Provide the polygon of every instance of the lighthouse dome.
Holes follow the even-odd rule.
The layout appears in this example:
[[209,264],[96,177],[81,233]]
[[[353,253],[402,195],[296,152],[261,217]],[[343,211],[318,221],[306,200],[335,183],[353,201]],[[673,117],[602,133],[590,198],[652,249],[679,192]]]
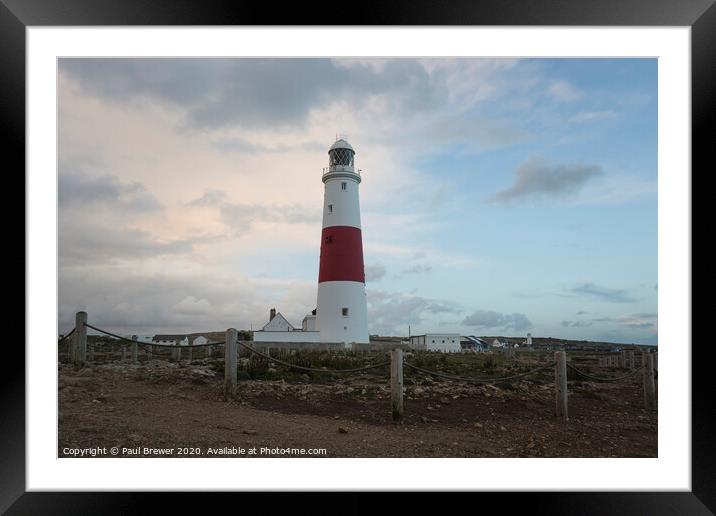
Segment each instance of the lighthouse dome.
[[343,138],[340,138],[333,144],[329,150],[329,152],[335,149],[349,149],[352,151],[354,151],[353,147]]
[[329,156],[329,167],[354,167],[354,156],[355,152],[353,148],[344,138],[340,138],[331,146],[328,152]]

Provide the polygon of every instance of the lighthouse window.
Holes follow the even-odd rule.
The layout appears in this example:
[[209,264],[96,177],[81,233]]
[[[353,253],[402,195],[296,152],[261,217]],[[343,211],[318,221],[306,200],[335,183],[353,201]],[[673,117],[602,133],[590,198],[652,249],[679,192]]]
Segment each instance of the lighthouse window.
[[328,208],[329,213],[332,213],[333,211],[333,206],[334,205],[330,204],[329,203]]
[[349,309],[345,307],[343,308],[342,309],[342,315],[344,316],[348,316],[349,314]]
[[341,184],[341,188],[344,192],[347,188],[347,184],[346,182],[342,182]]

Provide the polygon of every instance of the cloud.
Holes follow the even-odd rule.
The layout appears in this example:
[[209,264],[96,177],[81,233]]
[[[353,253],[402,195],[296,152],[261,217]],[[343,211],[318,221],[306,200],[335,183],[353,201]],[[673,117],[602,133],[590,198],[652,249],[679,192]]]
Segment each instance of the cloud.
[[615,120],[618,116],[618,112],[611,110],[605,110],[601,111],[585,111],[579,112],[572,116],[569,120],[571,122],[587,122],[594,121]]
[[220,205],[226,201],[228,197],[225,191],[219,190],[208,190],[200,197],[192,200],[186,203],[186,205],[196,207],[214,207]]
[[551,83],[548,88],[548,92],[555,100],[569,102],[577,100],[582,97],[582,93],[571,84],[569,82],[562,80],[558,80]]
[[418,263],[408,268],[403,270],[402,273],[409,274],[424,274],[432,272],[432,266],[427,263]]
[[512,329],[519,331],[529,328],[532,324],[525,314],[518,313],[508,314],[504,314],[494,311],[477,310],[472,314],[467,316],[462,322],[463,325],[468,326],[490,328],[495,328],[499,327],[507,329]]
[[374,282],[378,281],[383,278],[386,274],[386,270],[385,266],[378,264],[374,265],[366,265],[364,268],[365,274],[365,278],[366,282]]
[[407,326],[411,325],[414,327],[421,324],[430,315],[445,313],[460,313],[460,306],[453,302],[427,298],[419,296],[397,292],[389,292],[371,289],[367,291],[368,311],[369,326],[372,333],[379,333],[385,335],[402,335],[407,334]]
[[58,202],[61,208],[68,205],[79,205],[85,207],[91,204],[110,204],[117,208],[135,211],[148,212],[160,210],[162,206],[153,194],[148,192],[142,184],[137,182],[122,182],[118,177],[110,175],[90,176],[84,173],[63,173],[61,165],[58,180]]
[[174,313],[182,315],[206,315],[210,309],[210,305],[207,299],[203,298],[198,300],[193,296],[189,296],[173,306],[169,309]]
[[551,165],[541,158],[533,158],[519,166],[516,175],[514,184],[509,188],[498,192],[489,199],[493,202],[506,202],[518,199],[546,197],[564,197],[578,193],[590,179],[602,174],[601,167],[594,165],[577,164],[569,165]]
[[264,222],[290,224],[318,224],[321,219],[320,209],[313,207],[307,207],[295,204],[291,205],[265,205],[233,203],[223,203],[219,209],[222,222],[230,228],[235,235],[241,235],[247,232],[255,222]]
[[115,102],[159,100],[185,109],[187,123],[197,128],[219,128],[235,126],[254,128],[305,126],[312,109],[334,102],[346,101],[358,110],[376,95],[393,94],[391,108],[403,112],[417,113],[443,103],[447,97],[444,81],[433,81],[423,65],[412,59],[390,59],[378,68],[366,65],[342,66],[331,60],[311,58],[215,59],[192,59],[178,58],[144,59],[62,58],[59,65],[60,72],[73,79],[87,92]]
[[570,291],[575,294],[590,296],[604,301],[616,303],[629,303],[637,300],[629,295],[627,290],[623,289],[616,289],[600,286],[590,283],[584,283],[571,288]]
[[573,328],[586,327],[590,326],[594,323],[591,322],[581,321],[562,321],[561,324],[564,327],[575,327]]

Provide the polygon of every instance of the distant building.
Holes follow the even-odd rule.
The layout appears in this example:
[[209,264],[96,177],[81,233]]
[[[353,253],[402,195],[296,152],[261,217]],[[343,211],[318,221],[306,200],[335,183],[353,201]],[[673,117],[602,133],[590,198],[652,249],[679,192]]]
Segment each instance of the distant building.
[[196,338],[195,336],[191,342],[192,345],[201,345],[206,344],[208,343],[208,339],[204,336],[197,336]]
[[485,352],[489,350],[490,346],[487,342],[480,338],[473,336],[463,336],[460,342],[463,350],[471,350],[477,352]]
[[410,348],[417,350],[421,350],[447,352],[459,352],[462,350],[461,343],[461,339],[459,334],[450,333],[448,334],[429,334],[413,336],[410,337]]
[[159,345],[189,345],[189,339],[187,335],[161,335],[157,334],[152,339],[152,343]]
[[505,344],[501,342],[497,339],[494,339],[492,343],[492,347],[495,348],[501,348],[505,347]]
[[129,337],[131,340],[135,340],[141,343],[150,343],[154,340],[152,335],[132,335]]

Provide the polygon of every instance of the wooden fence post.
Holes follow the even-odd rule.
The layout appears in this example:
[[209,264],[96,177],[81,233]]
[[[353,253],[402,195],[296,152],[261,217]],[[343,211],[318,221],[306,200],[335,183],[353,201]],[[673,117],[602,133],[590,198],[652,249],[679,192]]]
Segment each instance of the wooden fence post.
[[635,359],[634,352],[629,350],[628,355],[628,368],[633,371],[635,368]]
[[211,358],[212,356],[212,350],[213,346],[207,346],[206,349],[206,354],[207,358]]
[[190,363],[193,359],[193,348],[189,347],[187,351],[188,354],[187,358]]
[[626,369],[626,351],[622,350],[620,353],[619,358],[619,367],[623,369]]
[[87,312],[81,311],[76,313],[75,333],[73,337],[73,351],[72,355],[75,369],[79,369],[84,367],[86,360],[87,338],[87,328],[85,324],[87,320]]
[[145,350],[147,361],[151,361],[153,357],[153,346],[150,344],[148,344],[145,349]]
[[135,341],[131,346],[132,363],[137,365],[138,361],[138,344],[134,338]]
[[565,421],[568,420],[568,402],[567,381],[566,358],[566,352],[562,351],[557,351],[555,354],[555,373],[556,407],[556,413],[557,417],[562,417]]
[[398,348],[391,350],[391,391],[392,413],[392,417],[394,421],[401,421],[404,415],[403,390],[403,350]]
[[122,346],[121,353],[121,360],[124,361],[126,360],[127,356],[127,350],[126,346]]
[[226,330],[225,341],[225,370],[224,393],[224,397],[225,401],[229,401],[236,395],[237,381],[237,329],[231,328]]
[[648,410],[654,410],[656,407],[655,381],[654,376],[654,362],[652,354],[644,352],[642,356],[643,363],[647,365],[644,368],[644,396],[645,408]]
[[653,355],[654,365],[654,369],[658,375],[658,352],[655,352]]

